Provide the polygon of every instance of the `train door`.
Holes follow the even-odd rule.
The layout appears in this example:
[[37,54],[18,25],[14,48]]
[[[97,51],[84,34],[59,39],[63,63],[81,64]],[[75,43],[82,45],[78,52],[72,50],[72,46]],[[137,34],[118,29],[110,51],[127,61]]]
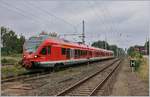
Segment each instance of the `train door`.
[[60,60],[62,58],[60,57],[61,51],[61,47],[58,45],[52,45],[52,50],[51,54],[52,52],[51,57],[52,62],[53,61]]
[[73,59],[74,59],[75,54],[74,49],[70,49],[70,58]]
[[47,60],[50,61],[51,57],[51,46],[47,46]]

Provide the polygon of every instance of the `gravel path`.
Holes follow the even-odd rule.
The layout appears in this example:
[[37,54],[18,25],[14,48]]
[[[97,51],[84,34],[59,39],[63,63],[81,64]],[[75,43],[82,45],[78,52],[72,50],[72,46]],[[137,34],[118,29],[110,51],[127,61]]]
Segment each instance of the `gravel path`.
[[135,72],[132,72],[130,67],[129,66],[129,61],[126,59],[125,59],[120,70],[115,83],[113,89],[111,96],[148,96],[149,94],[149,89],[148,85],[149,86],[148,82],[146,82],[140,79]]

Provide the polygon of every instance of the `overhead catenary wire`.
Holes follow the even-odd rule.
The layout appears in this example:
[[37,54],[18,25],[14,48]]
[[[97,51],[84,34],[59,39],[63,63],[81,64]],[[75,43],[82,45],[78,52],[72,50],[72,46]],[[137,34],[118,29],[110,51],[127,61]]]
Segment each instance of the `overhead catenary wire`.
[[[33,9],[34,7],[28,3],[28,4],[24,2],[22,3],[21,3],[24,7],[29,8],[30,8],[30,12],[34,12],[36,11],[34,10]],[[50,21],[51,22],[52,21],[48,18],[44,17],[45,18],[41,17],[41,19],[39,16],[38,18],[43,20],[46,25],[47,23],[47,28]],[[41,13],[40,13],[41,14],[37,14],[43,16],[45,15]],[[37,8],[36,10],[37,13]],[[32,10],[33,11],[31,11],[31,10]],[[39,11],[39,10],[38,9],[38,11]],[[32,14],[33,13],[31,13],[31,14]],[[37,16],[36,15],[36,17],[37,17]],[[49,22],[48,23],[48,21],[49,21]]]
[[[2,1],[1,0],[2,3],[1,4],[5,6],[2,6],[10,10],[20,14],[24,17],[33,18],[31,20],[33,23],[33,20],[36,25],[39,24],[43,26],[42,29],[47,26],[45,22],[44,23],[41,21],[42,20],[43,20],[43,18],[41,18],[41,19],[41,20],[38,20],[40,19],[34,19],[37,18],[33,13],[30,13],[30,11],[28,12],[24,10],[19,8],[19,7],[14,6],[9,4],[8,2]],[[34,7],[40,9],[40,11],[41,11],[46,14],[55,18],[58,20],[59,20],[71,26],[72,26],[76,33],[77,31],[78,33],[77,28],[77,24],[76,26],[63,19],[60,18],[54,15],[48,11],[47,13],[47,11],[43,9],[41,10],[41,8],[37,7],[33,4],[31,3],[31,6],[26,6],[25,5],[24,3],[24,5],[25,7],[29,7],[31,8],[32,5]],[[7,6],[13,6],[11,8]],[[29,5],[29,3],[27,4]],[[28,13],[28,16],[27,14]]]
[[[92,13],[91,14],[95,15],[100,24],[102,23],[104,25],[105,31],[106,29],[106,28],[103,20],[100,19],[98,15],[95,11],[93,4],[92,6],[89,0],[87,0],[87,2],[89,5],[89,7],[94,11],[91,11],[93,12],[89,11],[90,12]],[[93,34],[93,32],[91,36],[90,34],[90,38]],[[87,35],[86,37],[88,37]],[[100,15],[100,17],[101,17],[101,16]],[[95,38],[94,37],[94,39],[95,39]],[[94,41],[94,40],[93,39],[93,41]]]
[[[14,12],[17,13],[18,13],[18,15],[25,17],[31,18],[30,19],[30,21],[35,23],[36,25],[39,24],[41,25],[39,26],[44,26],[42,27],[46,26],[46,25],[42,23],[42,22],[37,19],[34,19],[36,18],[31,15],[24,14],[27,12],[23,10],[22,10],[19,8],[15,6],[13,6],[8,3],[3,1],[3,3],[1,0],[1,5],[9,10]],[[12,6],[11,8],[9,7]]]
[[106,31],[107,29],[107,28],[105,24],[104,20],[99,19],[103,17],[97,13],[94,8],[94,5],[91,4],[89,0],[87,0],[89,5],[93,10],[94,15],[96,16],[99,21],[99,22],[103,24],[105,28]]
[[[22,17],[30,18],[31,20],[32,21],[37,24],[37,22],[40,22],[36,20],[31,16],[27,16],[29,15],[24,14],[19,10],[12,10],[17,8],[13,8],[13,9],[7,6],[8,5],[1,4],[1,7],[7,8],[7,9],[16,13],[19,13],[16,15],[24,16]],[[33,19],[31,19],[31,18],[32,18]]]
[[[73,26],[75,30],[75,33],[77,33],[78,31],[77,27],[79,24],[82,24],[80,22],[78,24],[75,25],[75,24],[72,24],[62,18],[59,18],[59,19],[61,19],[61,20],[63,19],[63,20],[66,21],[65,23],[67,22],[70,25]],[[49,16],[49,12],[51,17],[51,14],[57,18],[58,18],[58,17],[51,13],[50,12],[44,9],[42,9],[42,10],[40,9],[43,12],[44,11],[45,13],[48,13]],[[70,36],[70,35],[75,35],[75,34],[72,34],[72,33],[71,34],[64,34],[64,35],[60,35],[60,36]],[[39,9],[39,7],[34,4],[30,2],[31,5]],[[76,34],[76,35],[81,35],[81,34]],[[46,12],[45,11],[46,11]],[[74,33],[74,32],[73,32]]]
[[[115,31],[114,35],[115,33],[120,36],[119,38],[118,36],[118,40],[121,40],[122,36],[121,32],[118,31],[117,26],[118,26],[120,25],[115,25],[117,24],[112,21],[113,27]],[[107,7],[106,10],[109,16],[113,19],[113,18],[108,9]]]
[[[107,11],[106,13],[106,9],[104,9],[101,5],[100,3],[101,12],[102,12],[104,16],[103,16],[106,21],[106,18],[108,18],[108,14],[109,15]],[[109,31],[113,36],[113,28],[114,28],[112,24],[111,23],[109,27],[107,24],[107,26],[109,30],[108,32],[107,31],[105,36],[107,39],[107,34]],[[95,6],[97,4],[94,0],[93,2]],[[105,24],[106,24],[106,23],[105,22]]]
[[[46,13],[49,16],[55,17],[57,19],[69,25],[72,26],[76,33],[77,32],[77,29],[76,26],[68,22],[69,22],[59,17],[56,16],[48,11],[37,6],[36,6],[35,5],[29,2],[28,5],[29,5],[29,3],[32,5],[30,7],[35,7],[35,8],[38,8],[38,10],[41,10],[41,12],[43,12]],[[35,19],[37,16],[34,15],[33,13],[27,12],[27,11],[23,10],[18,7],[10,5],[8,2],[5,1],[2,1],[2,4],[7,6],[12,6],[12,8],[16,9],[16,10],[20,11],[21,14],[22,14],[21,12],[25,12],[23,13],[24,14],[24,13],[27,13],[30,14],[31,16],[34,16]],[[44,20],[44,18],[41,18],[42,20]],[[47,20],[49,20],[48,18]],[[37,19],[36,21],[38,21]],[[29,6],[28,6],[29,7]]]
[[[108,17],[105,11],[103,9],[102,11],[102,7],[100,11],[103,13],[104,16],[99,15],[99,13],[98,13],[95,11],[94,11],[96,16],[97,16],[100,21],[99,17],[100,17],[104,18],[99,22],[102,22],[103,25],[105,25],[105,32],[106,30],[105,35],[105,36],[104,40],[107,41],[107,33],[110,32],[113,33],[113,28],[111,24],[110,27],[107,25],[106,24],[105,20],[106,22],[106,18],[104,17]],[[94,7],[94,5],[97,3],[93,1],[93,3],[96,3],[94,4],[90,4],[90,1],[89,3],[93,9],[94,10],[95,10]],[[107,31],[108,31],[108,32],[107,32]]]
[[[110,29],[112,33],[112,35],[117,35],[118,36],[119,34],[119,38],[117,38],[118,43],[119,41],[122,37],[122,34],[118,31],[117,26],[114,22],[115,21],[111,21],[110,28]],[[110,20],[110,18],[113,19],[113,18],[110,12],[107,7],[103,8],[105,7],[102,7],[102,12],[104,13],[104,17],[108,17]],[[94,1],[92,1],[96,4],[94,5],[98,4]]]
[[[119,33],[117,30],[113,21],[111,21],[110,25],[110,29],[112,29],[112,35],[116,35],[114,34],[118,35]],[[106,6],[104,10],[103,8],[104,12],[104,14],[107,18],[108,16],[112,19],[113,19],[110,13],[107,8]],[[116,38],[119,40],[121,39]],[[114,30],[114,31],[113,32],[113,30]],[[119,36],[119,38],[120,38],[120,37]]]
[[[89,3],[91,8],[92,8],[95,13],[96,17],[97,15],[98,21],[99,19],[101,24],[102,21],[102,23],[105,27],[106,33],[105,31],[105,36],[104,40],[107,41],[107,27],[109,26],[106,26],[105,19],[106,21],[105,16],[103,17],[96,12],[94,8],[94,5],[92,4],[90,4],[89,0],[88,3]],[[98,18],[101,17],[104,19],[102,20],[101,20]],[[107,48],[106,45],[106,41],[105,44],[105,48]],[[104,15],[104,12],[103,13]]]
[[29,1],[28,3],[29,3],[34,7],[40,10],[45,13],[46,13],[51,16],[54,17],[59,20],[62,21],[67,24],[73,27],[74,30],[77,31],[75,25],[74,25],[71,23],[67,21],[66,20],[59,17],[53,14],[46,10],[41,8],[38,6],[37,6]]
[[[23,10],[18,7],[14,6],[11,4],[5,1],[1,0],[1,3],[5,5],[11,7],[9,6],[13,6],[10,8],[13,8],[23,13],[26,13],[32,16],[32,18],[34,18],[34,20],[37,16],[35,14],[31,13],[28,11]],[[35,20],[38,21],[41,23],[42,22],[38,20],[40,19]],[[33,17],[33,16],[34,16],[35,17]]]
[[[45,25],[38,22],[40,21],[38,21],[33,18],[29,16],[24,14],[21,12],[17,10],[13,10],[13,9],[4,5],[0,6],[3,7],[15,13],[18,13],[18,15],[24,17],[25,18],[29,18],[31,20],[27,22],[31,22],[37,25],[40,24],[39,27],[40,29],[44,27],[41,27]],[[30,33],[26,32],[23,33],[27,33],[30,35]],[[26,34],[26,35],[27,35],[28,34]]]

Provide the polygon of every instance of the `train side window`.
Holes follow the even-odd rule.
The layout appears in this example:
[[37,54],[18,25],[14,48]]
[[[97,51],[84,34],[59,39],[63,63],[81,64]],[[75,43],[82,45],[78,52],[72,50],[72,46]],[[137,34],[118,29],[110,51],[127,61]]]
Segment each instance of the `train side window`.
[[66,48],[62,48],[62,55],[65,55],[66,53]]
[[78,55],[76,48],[75,51],[75,58],[79,57],[78,56],[77,53]]
[[80,50],[80,56],[82,56],[82,50]]
[[48,54],[51,54],[51,46],[48,46]]
[[79,49],[77,50],[78,54],[78,59],[80,56],[80,50]]
[[79,52],[79,58],[82,54],[81,50],[80,49]]
[[69,58],[70,58],[70,49],[68,49],[70,48],[66,49],[66,57]]
[[80,50],[78,50],[78,57],[80,57]]
[[43,47],[40,53],[40,54],[45,55],[47,54],[47,50],[45,46],[44,49]]

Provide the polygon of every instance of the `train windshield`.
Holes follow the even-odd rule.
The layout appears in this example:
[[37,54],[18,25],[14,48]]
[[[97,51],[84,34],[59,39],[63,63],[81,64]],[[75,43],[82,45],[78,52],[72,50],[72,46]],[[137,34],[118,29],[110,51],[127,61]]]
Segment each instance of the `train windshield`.
[[36,52],[37,49],[41,43],[41,41],[34,39],[36,40],[29,39],[29,40],[25,42],[24,46],[24,50],[27,52],[33,53]]

